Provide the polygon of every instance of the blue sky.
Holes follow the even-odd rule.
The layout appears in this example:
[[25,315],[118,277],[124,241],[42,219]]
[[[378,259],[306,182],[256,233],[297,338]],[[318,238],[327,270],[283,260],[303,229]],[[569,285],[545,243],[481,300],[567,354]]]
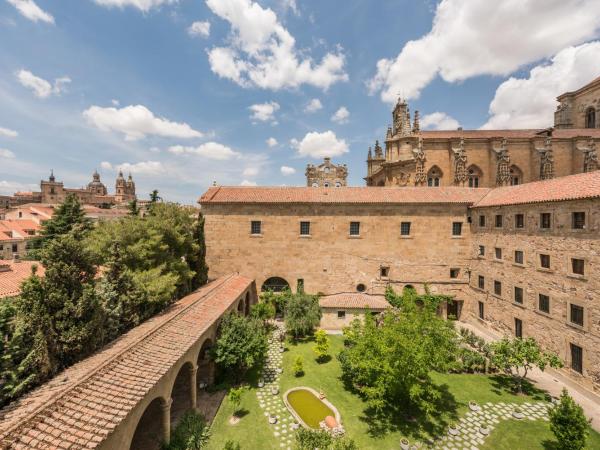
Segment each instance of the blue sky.
[[578,87],[600,75],[599,2],[591,0],[506,0],[500,3],[483,0],[407,1],[194,0],[0,0],[0,194],[32,189],[52,170],[69,187],[86,185],[96,167],[111,192],[118,169],[133,173],[141,198],[156,187],[166,199],[192,204],[210,184],[304,185],[304,167],[328,155],[349,166],[351,185],[363,185],[367,147],[384,137],[393,104],[399,93],[408,98],[412,110],[418,109],[428,128],[511,128],[551,126],[556,94]]

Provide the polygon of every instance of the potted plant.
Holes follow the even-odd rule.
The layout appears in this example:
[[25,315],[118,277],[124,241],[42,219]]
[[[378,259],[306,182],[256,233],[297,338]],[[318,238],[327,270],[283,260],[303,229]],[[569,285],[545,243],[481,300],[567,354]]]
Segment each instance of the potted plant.
[[276,370],[278,374],[279,372],[279,374],[283,373],[283,369],[282,367],[278,367]]
[[459,434],[459,432],[458,427],[456,423],[452,423],[449,427],[449,429],[448,431],[450,435],[455,436]]
[[294,431],[295,430],[299,429],[300,425],[297,421],[293,421],[291,425],[291,427]]
[[470,410],[476,412],[474,411],[478,411],[481,409],[479,405],[474,401],[469,401],[468,405]]
[[489,427],[487,423],[483,422],[479,428],[479,433],[485,436],[489,435],[490,431]]
[[408,450],[409,448],[409,443],[408,439],[404,438],[403,437],[400,441],[400,446],[402,450]]
[[519,420],[523,419],[525,416],[520,407],[515,407],[512,414],[513,417]]
[[262,379],[263,378],[259,379],[258,383],[258,387],[261,388],[263,388],[265,384],[264,380]]
[[277,395],[279,392],[279,388],[277,386],[273,386],[271,389],[272,396],[273,395]]
[[277,418],[274,414],[270,414],[269,419],[269,423],[272,424],[276,424],[277,422]]

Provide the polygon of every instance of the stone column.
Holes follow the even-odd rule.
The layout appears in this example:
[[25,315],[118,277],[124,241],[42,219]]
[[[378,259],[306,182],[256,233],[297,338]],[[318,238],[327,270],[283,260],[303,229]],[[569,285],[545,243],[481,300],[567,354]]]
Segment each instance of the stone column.
[[172,397],[167,400],[161,405],[162,413],[162,418],[164,434],[164,441],[167,446],[170,442],[170,434],[171,417],[170,419],[171,406],[173,402]]
[[190,368],[190,399],[191,401],[190,406],[192,410],[195,410],[197,405],[197,377],[198,367],[196,365]]
[[208,364],[208,368],[207,383],[209,385],[213,385],[215,380],[215,376],[216,366],[214,361],[210,360],[209,360],[207,364]]

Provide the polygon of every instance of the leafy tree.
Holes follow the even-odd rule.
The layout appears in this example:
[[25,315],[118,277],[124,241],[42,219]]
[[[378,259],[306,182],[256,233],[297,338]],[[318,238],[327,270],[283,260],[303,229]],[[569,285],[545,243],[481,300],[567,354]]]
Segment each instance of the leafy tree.
[[209,269],[206,263],[206,248],[204,228],[205,220],[201,212],[199,212],[193,230],[193,239],[198,247],[197,253],[193,253],[188,256],[189,266],[195,273],[191,281],[192,287],[192,291],[207,283],[208,279],[208,271]]
[[322,315],[319,303],[318,297],[302,293],[291,294],[290,292],[289,297],[285,304],[285,313],[284,313],[286,329],[296,338],[312,333],[314,329],[319,323]]
[[555,368],[562,367],[562,363],[558,356],[552,353],[542,351],[534,337],[525,339],[519,338],[510,339],[505,338],[490,344],[491,359],[493,364],[503,370],[505,373],[514,377],[516,384],[517,391],[522,394],[523,381],[532,368],[537,367],[542,371],[548,366]]
[[155,189],[150,193],[150,201],[153,205],[154,204],[159,202],[163,200],[162,199],[159,195],[159,191]]
[[253,305],[252,306],[250,312],[251,316],[262,321],[265,323],[269,320],[275,317],[275,308],[273,304],[269,302],[261,301]]
[[581,450],[585,448],[586,439],[589,433],[589,422],[586,418],[581,406],[577,405],[564,387],[560,399],[556,405],[549,410],[550,427],[556,438],[561,449],[566,450]]
[[195,412],[191,411],[184,414],[176,427],[172,432],[169,444],[162,446],[163,450],[199,450],[205,448],[209,441],[210,435],[210,430],[202,416]]
[[83,209],[77,197],[73,194],[68,194],[63,202],[55,210],[52,218],[44,222],[40,235],[44,246],[57,237],[68,233],[72,231],[77,230],[76,236],[81,236],[92,228],[91,221],[87,218]]
[[330,342],[325,330],[318,330],[315,334],[316,345],[313,346],[313,350],[316,355],[318,362],[324,361],[327,357],[329,353]]
[[300,428],[296,434],[296,449],[299,450],[329,449],[333,442],[333,437],[327,432],[323,430],[311,430],[303,428]]
[[304,374],[303,361],[303,360],[302,356],[297,356],[294,361],[293,368],[292,366],[292,371],[296,377],[298,377]]
[[228,395],[228,399],[231,403],[233,407],[233,415],[236,416],[239,412],[239,407],[241,403],[242,397],[245,391],[244,385],[237,388],[230,388]]
[[235,373],[237,378],[241,379],[248,369],[259,365],[264,362],[268,348],[268,339],[266,331],[260,320],[239,315],[233,312],[223,316],[219,329],[219,336],[212,350],[214,361],[222,368],[231,373]]
[[128,214],[135,217],[139,216],[140,212],[140,210],[137,204],[137,199],[134,199],[128,203]]
[[452,322],[446,321],[437,315],[439,303],[436,299],[420,304],[413,299],[398,297],[399,308],[385,312],[376,320],[370,314],[366,314],[363,321],[355,320],[344,332],[347,348],[338,355],[341,365],[343,378],[347,384],[355,389],[367,402],[369,406],[379,413],[400,408],[411,410],[417,409],[427,414],[432,414],[441,395],[433,383],[430,374],[432,370],[445,371],[453,366],[458,349],[457,338]]

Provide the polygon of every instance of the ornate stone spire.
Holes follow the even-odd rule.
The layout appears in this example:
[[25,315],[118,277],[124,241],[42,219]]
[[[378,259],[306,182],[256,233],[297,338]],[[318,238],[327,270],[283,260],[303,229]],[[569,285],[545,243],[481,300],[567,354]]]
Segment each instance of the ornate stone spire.
[[502,138],[500,149],[493,149],[496,153],[497,163],[496,185],[500,186],[509,185],[511,177],[510,174],[510,157],[508,151],[507,138]]
[[372,151],[371,147],[369,147],[368,152],[368,159],[369,161],[372,160]]
[[55,177],[53,171],[53,169],[51,169],[51,173],[49,177],[49,181],[51,182],[55,182]]
[[464,138],[460,138],[459,148],[452,148],[453,155],[454,159],[454,183],[457,185],[464,185],[468,178],[467,170],[466,168],[467,162],[467,158],[465,149],[464,144]]
[[375,158],[378,159],[382,159],[383,157],[383,151],[381,146],[380,145],[378,140],[376,140],[374,151],[375,151]]
[[554,163],[552,145],[552,139],[549,135],[545,140],[543,148],[536,148],[536,149],[540,155],[540,179],[545,180],[554,178]]
[[391,125],[388,125],[386,136],[386,139],[391,139],[393,135],[392,129]]
[[414,117],[413,125],[413,129],[412,130],[413,134],[418,134],[420,131],[420,124],[419,119],[420,121],[420,115],[418,110],[415,110]]
[[413,152],[416,164],[416,169],[414,181],[417,186],[426,184],[427,178],[425,171],[425,154],[423,150],[423,140],[419,135],[417,147],[415,150],[413,147]]

